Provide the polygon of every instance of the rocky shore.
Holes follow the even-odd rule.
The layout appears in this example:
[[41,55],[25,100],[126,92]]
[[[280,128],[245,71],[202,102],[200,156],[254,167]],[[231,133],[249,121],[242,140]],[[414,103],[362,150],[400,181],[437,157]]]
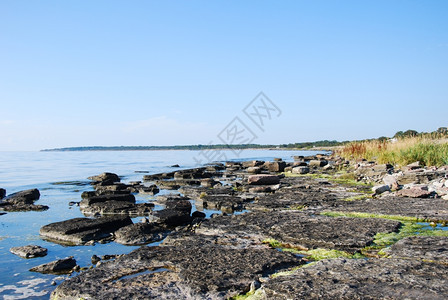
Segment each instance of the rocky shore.
[[[340,157],[319,155],[312,157],[295,157],[295,162],[285,162],[279,159],[271,162],[257,161],[217,163],[202,167],[160,174],[144,175],[141,182],[122,183],[118,174],[106,173],[90,177],[93,191],[83,193],[79,203],[75,203],[86,217],[67,220],[43,226],[40,231],[41,237],[56,243],[72,245],[87,245],[114,241],[121,244],[142,246],[129,254],[104,257],[93,256],[91,267],[76,265],[76,256],[44,266],[34,267],[33,271],[51,273],[72,273],[71,277],[59,285],[50,296],[54,299],[228,299],[399,299],[448,299],[448,232],[445,227],[448,220],[448,167],[424,167],[417,162],[402,168],[365,161],[346,161]],[[26,206],[34,210],[38,192],[25,191],[0,200],[0,209],[7,211],[21,209]],[[149,203],[136,203],[135,195],[140,193],[156,194],[163,190],[170,190]],[[37,257],[36,251],[47,252],[31,246],[13,250],[22,257]],[[203,210],[222,211],[209,216]],[[133,217],[141,217],[141,223],[132,222]],[[162,242],[157,246],[144,246],[155,242]]]

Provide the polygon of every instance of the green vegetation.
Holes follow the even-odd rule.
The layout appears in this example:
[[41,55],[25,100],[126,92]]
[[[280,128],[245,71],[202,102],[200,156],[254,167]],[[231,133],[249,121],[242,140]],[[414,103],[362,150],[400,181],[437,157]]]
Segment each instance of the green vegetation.
[[350,212],[349,212],[327,211],[329,212],[322,212],[321,215],[323,215],[333,217],[340,217],[361,218],[379,218],[393,220],[404,222],[412,222],[425,221],[423,220],[419,220],[418,218],[414,217],[395,215],[373,214],[373,213],[351,212]]
[[370,160],[374,160],[380,163],[388,163],[402,166],[418,161],[427,166],[439,166],[448,164],[448,132],[445,127],[441,127],[437,131],[430,133],[419,133],[413,130],[408,130],[404,132],[400,131],[396,133],[393,140],[385,139],[376,139],[372,140],[356,141],[348,143],[336,151],[338,154],[347,159],[358,159],[362,158]]

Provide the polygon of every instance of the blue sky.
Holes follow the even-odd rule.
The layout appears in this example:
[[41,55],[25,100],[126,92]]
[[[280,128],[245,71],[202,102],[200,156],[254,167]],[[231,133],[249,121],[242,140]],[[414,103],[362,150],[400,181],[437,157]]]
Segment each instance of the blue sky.
[[[330,139],[344,140],[391,136],[398,130],[431,131],[448,124],[448,1],[120,1],[45,1],[0,0],[0,150],[34,150],[57,147],[102,145],[166,145],[219,143],[218,135],[235,117],[239,117],[258,137],[254,142],[274,144]],[[281,115],[268,121],[262,131],[244,117],[242,110],[262,90],[281,111]]]

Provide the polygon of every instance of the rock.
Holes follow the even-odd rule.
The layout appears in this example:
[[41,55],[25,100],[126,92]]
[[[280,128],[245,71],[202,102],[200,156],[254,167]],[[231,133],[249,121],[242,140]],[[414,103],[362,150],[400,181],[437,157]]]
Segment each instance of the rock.
[[99,267],[83,272],[77,276],[61,283],[51,295],[52,299],[191,299],[228,299],[241,293],[247,292],[253,283],[257,283],[260,277],[265,277],[278,271],[303,264],[301,259],[290,253],[277,251],[261,245],[250,248],[239,248],[220,241],[220,237],[211,237],[195,236],[191,238],[180,239],[177,244],[175,239],[173,245],[154,247],[142,247],[113,261],[103,263]]
[[154,204],[152,203],[141,203],[135,204],[131,202],[121,201],[115,201],[110,201],[95,203],[89,206],[81,207],[81,211],[85,216],[90,217],[100,215],[128,215],[134,217],[143,216],[147,216],[151,214]]
[[446,180],[444,184],[445,187],[448,188],[448,180]]
[[36,199],[37,201],[40,197],[40,193],[38,189],[30,189],[11,194],[1,200],[4,202],[7,202],[13,204],[33,204]]
[[99,175],[87,177],[89,179],[96,182],[104,182],[106,181],[112,183],[120,182],[120,179],[118,175],[113,173],[106,172]]
[[3,199],[6,195],[6,190],[2,188],[0,188],[0,200]]
[[416,161],[416,162],[409,164],[401,169],[403,169],[403,171],[405,171],[416,170],[421,168],[424,166],[419,162],[421,161]]
[[314,215],[299,211],[288,210],[286,211],[277,211],[267,212],[257,211],[229,217],[222,216],[211,219],[205,220],[200,227],[196,230],[196,234],[217,235],[233,234],[237,236],[244,236],[248,239],[252,238],[259,242],[268,239],[274,239],[287,244],[300,246],[303,248],[315,248],[336,249],[353,253],[371,244],[374,240],[374,236],[378,233],[393,232],[397,232],[401,226],[400,222],[382,219],[364,218],[337,218]]
[[6,211],[38,211],[47,210],[49,206],[41,205],[35,205],[34,202],[40,198],[40,193],[38,189],[30,189],[11,194],[4,198],[0,200],[0,209]]
[[169,167],[174,168],[178,168],[181,166],[177,164],[173,164],[175,165],[172,165]]
[[313,159],[315,160],[310,160],[309,163],[309,167],[323,167],[328,164],[328,161],[324,160],[317,160]]
[[292,173],[295,174],[306,174],[310,172],[310,171],[309,167],[305,166],[298,166],[300,167],[295,167],[292,169]]
[[268,175],[261,174],[259,175],[250,175],[248,178],[248,183],[254,185],[274,185],[279,183],[280,182],[280,178],[278,176],[274,175]]
[[391,190],[389,186],[389,185],[385,184],[387,185],[379,185],[375,186],[372,188],[372,192],[376,195],[378,195]]
[[430,171],[422,172],[408,171],[410,172],[405,172],[401,174],[397,177],[397,180],[398,184],[403,185],[411,183],[420,184],[427,184],[431,181],[437,178],[445,176],[445,172]]
[[286,166],[286,163],[282,161],[275,161],[273,162],[265,162],[264,166],[268,171],[273,172],[283,172]]
[[201,179],[201,186],[204,187],[211,188],[215,186],[216,185],[220,184],[220,182],[210,178],[205,178],[207,179]]
[[176,172],[171,172],[167,173],[161,173],[150,175],[144,175],[143,178],[144,181],[152,181],[159,180],[170,179],[174,178],[174,173]]
[[191,220],[190,214],[192,206],[190,202],[186,200],[182,200],[178,201],[166,201],[166,208],[162,210],[153,212],[153,221],[166,226],[171,227],[188,224]]
[[142,194],[155,195],[159,193],[160,192],[159,188],[155,185],[152,185],[148,186],[141,186],[137,188],[138,192]]
[[254,160],[252,161],[246,161],[242,162],[242,164],[243,168],[258,167],[263,166],[265,162],[264,161]]
[[91,257],[91,261],[92,265],[96,265],[97,263],[101,261],[101,258],[96,255],[94,255]]
[[259,292],[259,299],[443,299],[448,298],[448,274],[446,265],[419,261],[399,259],[334,259],[320,261],[306,268],[301,268],[289,275],[275,277],[265,283]]
[[30,271],[35,272],[37,272],[47,274],[66,274],[71,273],[71,271],[77,266],[76,261],[72,256],[64,259],[60,259],[46,264],[44,264],[31,268]]
[[443,263],[448,264],[448,237],[428,236],[414,236],[405,238],[392,245],[387,252],[390,257],[395,258],[399,258],[415,260],[416,259],[430,261],[435,261]]
[[328,164],[324,166],[323,169],[324,170],[326,171],[335,169],[333,165],[332,164]]
[[299,167],[308,166],[308,165],[307,163],[303,161],[298,161],[300,162],[295,162],[293,163],[293,167]]
[[114,217],[104,217],[96,219],[82,218],[77,218],[49,224],[44,226],[40,229],[40,233],[43,237],[56,242],[72,244],[85,244],[86,242],[99,240],[111,237],[113,232],[122,227],[132,224],[130,217],[122,217],[116,216]]
[[115,238],[115,242],[126,245],[142,245],[161,240],[167,236],[168,232],[167,230],[153,223],[136,223],[121,228],[117,230],[114,234]]
[[192,217],[195,218],[202,218],[202,219],[206,218],[206,214],[202,212],[198,211],[194,211],[192,214]]
[[426,198],[430,196],[431,194],[430,190],[429,192],[427,186],[423,186],[419,185],[419,186],[416,185],[409,188],[403,189],[399,191],[396,192],[397,196],[409,197],[414,198]]
[[40,246],[34,245],[26,245],[28,246],[14,247],[10,248],[10,253],[14,254],[23,258],[28,258],[43,257],[47,255],[47,249]]
[[396,176],[387,174],[383,178],[383,182],[391,188],[391,189],[396,190],[399,188],[399,184],[398,184]]
[[248,167],[247,170],[248,173],[255,174],[260,174],[262,170],[260,167]]
[[122,202],[127,202],[133,204],[135,203],[135,196],[131,194],[125,193],[127,194],[112,194],[106,195],[92,196],[88,198],[84,198],[80,203],[80,207],[83,208],[90,206],[91,206],[96,203],[100,203],[113,201]]

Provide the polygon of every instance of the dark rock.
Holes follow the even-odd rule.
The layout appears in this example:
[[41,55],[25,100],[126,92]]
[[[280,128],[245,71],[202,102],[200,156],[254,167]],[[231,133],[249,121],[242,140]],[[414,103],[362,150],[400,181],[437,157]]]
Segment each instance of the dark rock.
[[37,201],[40,197],[40,193],[38,189],[30,189],[11,194],[1,200],[4,202],[7,202],[11,204],[33,204],[36,199]]
[[448,238],[440,236],[413,236],[401,240],[391,246],[387,252],[391,258],[399,258],[415,260],[416,259],[430,261],[436,261],[441,263],[448,264]]
[[144,194],[154,195],[159,193],[160,192],[159,188],[155,185],[152,185],[148,186],[142,186],[137,189],[139,193]]
[[280,182],[280,178],[279,177],[275,175],[260,174],[258,175],[252,175],[248,177],[248,183],[254,185],[274,185],[279,183]]
[[262,165],[266,162],[262,161],[255,160],[251,161],[246,161],[242,162],[243,169],[244,168],[257,167],[264,166]]
[[387,185],[379,185],[375,186],[372,188],[372,192],[376,195],[378,195],[388,191],[391,191],[390,186],[386,184]]
[[89,206],[81,207],[81,211],[84,215],[89,217],[98,215],[128,215],[133,217],[142,216],[148,216],[151,214],[154,204],[152,203],[141,203],[135,204],[131,202],[117,201],[112,200],[110,201],[95,203]]
[[135,202],[135,196],[131,194],[110,194],[106,195],[92,196],[88,198],[84,198],[80,203],[80,207],[83,208],[90,206],[96,203],[100,203],[113,201],[120,202],[126,202],[134,204]]
[[281,242],[299,246],[306,248],[315,248],[336,249],[346,251],[353,253],[371,244],[376,234],[384,232],[397,232],[401,225],[401,222],[380,219],[362,218],[336,218],[321,216],[315,216],[299,211],[284,211],[262,212],[257,211],[230,217],[219,217],[205,221],[195,232],[208,235],[215,234],[233,233],[242,236],[258,237],[259,241],[269,238],[275,239]]
[[47,274],[66,274],[71,273],[71,271],[77,266],[76,261],[72,256],[64,259],[60,259],[46,264],[44,264],[31,268],[30,271],[35,272],[37,272]]
[[185,239],[174,246],[152,247],[142,247],[113,261],[102,264],[98,267],[84,272],[79,275],[60,284],[52,294],[52,298],[69,299],[88,298],[99,299],[226,299],[248,291],[251,285],[258,282],[261,277],[265,277],[277,271],[302,264],[302,260],[290,253],[281,252],[261,246],[246,249],[228,246],[204,237],[197,236],[190,239]]
[[10,252],[23,258],[29,258],[42,257],[47,255],[47,249],[40,246],[34,245],[26,245],[28,246],[14,247],[10,248]]
[[177,168],[181,167],[177,164],[173,164],[175,165],[171,165],[170,167],[175,168]]
[[161,173],[150,175],[144,175],[143,178],[144,181],[153,181],[160,180],[173,179],[174,177],[174,173],[176,172],[171,172],[167,173]]
[[215,180],[211,178],[205,178],[207,179],[202,179],[201,182],[201,186],[204,187],[210,188],[215,186],[219,184],[220,184],[220,182]]
[[115,238],[115,242],[126,245],[142,245],[162,240],[167,236],[168,232],[167,230],[153,223],[136,223],[121,228],[114,233]]
[[132,224],[130,217],[122,217],[116,216],[114,217],[104,217],[96,219],[82,218],[77,218],[49,224],[44,226],[40,229],[40,234],[45,238],[58,242],[72,244],[83,244],[89,241],[99,240],[111,237],[112,233],[122,227]]
[[299,269],[291,275],[279,276],[267,281],[259,292],[259,299],[443,299],[448,298],[448,267],[442,264],[428,263],[412,260],[390,259],[371,259],[367,260],[359,259],[335,259],[320,261],[311,266]]
[[181,200],[177,201],[167,201],[165,209],[158,211],[153,212],[153,220],[158,223],[171,227],[175,226],[184,225],[191,221],[190,213],[191,213],[192,206],[190,202],[186,200]]
[[309,167],[323,167],[328,164],[328,161],[324,160],[312,160],[310,161],[309,162]]
[[248,173],[255,174],[260,174],[262,170],[260,167],[248,167],[247,170]]
[[200,207],[208,209],[222,210],[226,212],[231,213],[236,210],[242,210],[244,201],[241,197],[230,195],[205,195],[197,199],[195,203],[197,207]]
[[0,188],[0,200],[3,199],[6,195],[6,190],[2,188]]
[[160,180],[156,182],[157,186],[162,189],[172,190],[176,190],[183,186],[196,185],[200,185],[202,181],[195,179],[179,179],[175,180]]
[[91,258],[91,262],[94,266],[95,265],[102,260],[101,259],[101,258],[96,255],[93,255]]
[[206,216],[206,214],[202,212],[198,211],[194,211],[192,214],[192,218],[199,218],[204,219]]
[[98,182],[103,182],[105,181],[114,183],[116,182],[120,182],[120,179],[118,175],[113,173],[106,172],[99,175],[93,176],[88,177],[90,180]]

